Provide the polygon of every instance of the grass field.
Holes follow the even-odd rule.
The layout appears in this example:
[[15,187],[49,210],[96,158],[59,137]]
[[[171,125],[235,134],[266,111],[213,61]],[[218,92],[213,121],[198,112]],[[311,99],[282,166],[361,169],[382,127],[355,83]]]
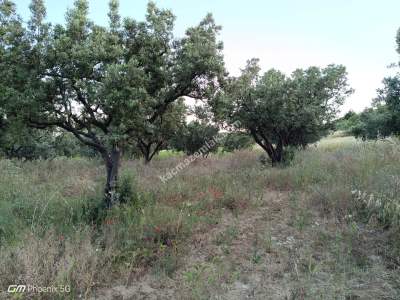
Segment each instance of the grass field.
[[[17,299],[400,299],[400,145],[397,141],[359,142],[350,137],[331,137],[296,154],[294,161],[285,168],[270,168],[257,161],[262,151],[257,149],[226,154],[217,154],[196,161],[165,184],[158,178],[186,157],[165,152],[147,166],[139,161],[124,162],[120,181],[127,202],[105,213],[100,208],[104,171],[100,163],[95,160],[61,158],[50,161],[25,162],[0,160],[0,297]],[[70,285],[71,293],[14,294],[12,298],[5,291],[9,285],[15,283],[42,286]]]

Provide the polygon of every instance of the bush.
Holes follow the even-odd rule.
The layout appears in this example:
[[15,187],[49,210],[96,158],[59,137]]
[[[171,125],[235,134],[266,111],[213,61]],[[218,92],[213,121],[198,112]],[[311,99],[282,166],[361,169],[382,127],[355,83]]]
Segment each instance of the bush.
[[138,198],[137,186],[136,185],[136,180],[133,172],[126,171],[120,175],[118,191],[119,195],[120,203],[129,203],[134,205],[137,204]]
[[283,165],[288,165],[294,160],[295,154],[297,150],[297,148],[292,146],[289,146],[284,148],[282,154],[283,158],[282,161]]

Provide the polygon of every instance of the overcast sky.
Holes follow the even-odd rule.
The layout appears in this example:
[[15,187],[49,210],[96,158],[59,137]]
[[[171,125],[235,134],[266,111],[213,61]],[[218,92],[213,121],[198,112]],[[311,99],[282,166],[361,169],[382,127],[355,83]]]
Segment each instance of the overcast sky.
[[[288,73],[299,67],[307,67],[311,65],[324,66],[331,63],[342,64],[347,67],[351,86],[355,89],[355,93],[346,102],[343,111],[351,109],[358,111],[370,105],[372,98],[374,98],[384,76],[393,73],[394,69],[388,69],[387,65],[399,61],[399,56],[396,52],[395,36],[400,24],[400,0],[337,0],[333,1],[323,0],[234,0],[157,0],[156,3],[161,7],[171,9],[176,16],[176,36],[182,36],[186,27],[196,25],[208,11],[213,14],[218,24],[222,26],[221,39],[224,43],[225,60],[228,71],[236,76],[249,58],[255,57],[259,58],[263,69],[276,68]],[[46,0],[48,20],[53,23],[63,23],[67,7],[72,7],[74,0]],[[140,20],[144,18],[147,0],[120,0],[122,16],[129,16]],[[98,24],[107,24],[108,0],[90,0],[90,18]],[[18,10],[24,19],[29,18],[29,0],[15,0]]]

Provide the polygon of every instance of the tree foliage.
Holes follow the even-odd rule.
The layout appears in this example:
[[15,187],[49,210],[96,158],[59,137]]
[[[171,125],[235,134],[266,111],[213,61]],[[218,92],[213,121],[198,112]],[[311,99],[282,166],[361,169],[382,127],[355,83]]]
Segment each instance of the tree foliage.
[[244,132],[229,132],[224,134],[223,143],[222,142],[223,151],[228,152],[234,152],[232,151],[247,149],[254,145],[254,139],[248,134]]
[[359,115],[355,112],[351,110],[350,110],[342,117],[338,119],[334,122],[335,124],[335,130],[338,130],[343,132],[347,134],[349,133],[351,128],[359,121]]
[[386,110],[386,117],[384,118],[385,124],[381,124],[387,129],[385,130],[392,134],[399,135],[400,133],[400,73],[397,76],[385,78],[383,82],[384,87],[378,90],[378,96],[375,100],[375,106],[384,106]]
[[386,105],[379,105],[374,107],[365,109],[364,111],[354,117],[353,116],[354,123],[348,128],[348,132],[357,138],[361,138],[362,140],[384,138],[390,136],[392,132],[390,123],[391,119],[391,115]]
[[185,152],[188,155],[192,155],[197,152],[202,148],[206,147],[205,151],[199,151],[204,155],[202,156],[207,156],[209,152],[214,152],[218,150],[218,145],[215,141],[219,138],[217,136],[219,130],[217,126],[198,121],[193,121],[188,124],[176,135],[171,144],[174,149]]
[[384,87],[378,90],[378,96],[374,101],[372,107],[366,109],[362,112],[351,117],[349,125],[348,132],[356,137],[364,140],[371,139],[385,138],[391,135],[400,135],[400,79],[399,75],[394,77],[389,77],[384,79],[383,82]]
[[96,153],[92,148],[80,143],[68,132],[58,131],[49,129],[45,130],[38,130],[33,128],[18,126],[15,125],[4,131],[0,138],[0,157],[2,156],[9,159],[22,159],[26,160],[45,159],[53,159],[60,156],[69,157],[87,157],[91,158],[96,157]]

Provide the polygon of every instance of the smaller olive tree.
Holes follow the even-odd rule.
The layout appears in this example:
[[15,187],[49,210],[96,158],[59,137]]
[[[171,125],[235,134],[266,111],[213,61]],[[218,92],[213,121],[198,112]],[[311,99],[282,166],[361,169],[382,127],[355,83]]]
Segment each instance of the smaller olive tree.
[[241,128],[248,131],[260,147],[266,151],[273,165],[285,160],[284,154],[287,147],[304,147],[308,144],[316,141],[328,132],[341,104],[352,91],[348,86],[345,67],[340,65],[330,65],[323,69],[316,67],[295,70],[291,76],[286,76],[282,72],[272,69],[266,72],[263,76],[259,76],[258,59],[250,60],[240,76],[228,78],[224,88],[212,101],[211,106],[217,119],[229,125],[239,121]]
[[135,153],[139,152],[143,158],[145,164],[148,164],[159,151],[167,148],[171,142],[173,138],[177,136],[180,131],[181,133],[185,126],[186,108],[183,98],[179,98],[175,103],[170,104],[165,113],[153,122],[148,122],[141,130],[136,132],[130,142],[132,145]]

